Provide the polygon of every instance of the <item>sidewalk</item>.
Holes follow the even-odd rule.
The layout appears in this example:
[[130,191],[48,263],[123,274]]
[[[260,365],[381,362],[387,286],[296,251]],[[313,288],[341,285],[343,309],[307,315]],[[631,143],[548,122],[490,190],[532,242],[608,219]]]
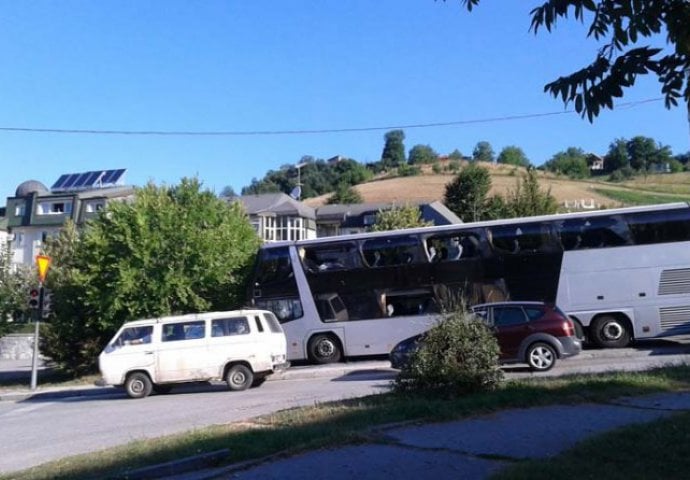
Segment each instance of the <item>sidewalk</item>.
[[667,417],[676,412],[690,410],[690,391],[619,399],[611,403],[540,407],[525,409],[514,409],[452,422],[417,426],[395,427],[379,431],[380,438],[374,443],[310,452],[287,458],[278,457],[233,466],[165,477],[176,480],[227,479],[256,480],[301,480],[305,478],[316,480],[384,479],[431,478],[435,480],[454,479],[482,479],[519,460],[548,458],[574,447],[581,440],[624,426],[648,422]]

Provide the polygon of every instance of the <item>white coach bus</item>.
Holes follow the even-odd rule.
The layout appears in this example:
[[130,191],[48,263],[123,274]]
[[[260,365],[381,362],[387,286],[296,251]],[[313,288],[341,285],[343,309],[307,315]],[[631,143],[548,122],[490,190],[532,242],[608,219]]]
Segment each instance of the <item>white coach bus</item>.
[[248,294],[249,304],[275,312],[288,338],[288,359],[326,363],[338,361],[345,357],[387,354],[398,341],[428,329],[438,317],[440,298],[462,295],[468,304],[507,300],[554,302],[574,319],[579,333],[601,347],[624,347],[635,339],[690,333],[690,206],[686,203],[669,204],[553,215],[362,234],[268,244],[260,249]]

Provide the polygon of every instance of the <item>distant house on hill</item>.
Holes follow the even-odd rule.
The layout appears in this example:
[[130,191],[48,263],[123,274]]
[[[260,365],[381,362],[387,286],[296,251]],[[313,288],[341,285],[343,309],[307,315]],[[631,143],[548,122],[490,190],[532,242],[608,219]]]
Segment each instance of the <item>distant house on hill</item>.
[[[248,195],[237,197],[229,201],[240,201],[246,210],[251,222],[260,238],[267,242],[287,240],[297,240],[365,232],[369,230],[374,223],[379,210],[388,210],[396,205],[389,203],[379,203],[336,205],[326,205],[316,208],[310,207],[283,193],[269,193],[271,194]],[[463,222],[441,202],[435,202],[419,204],[421,216],[425,221],[433,221],[436,226]]]
[[586,157],[587,164],[589,169],[592,173],[600,173],[604,171],[605,167],[605,159],[595,154],[590,153]]
[[[316,212],[317,218],[317,231],[318,237],[322,237],[360,233],[370,230],[376,220],[376,214],[381,210],[389,210],[397,205],[392,203],[364,203],[362,204],[332,205],[325,205],[317,208]],[[423,203],[417,204],[423,220],[432,222],[436,225],[444,225],[462,223],[461,219],[440,202],[436,201],[429,203]]]

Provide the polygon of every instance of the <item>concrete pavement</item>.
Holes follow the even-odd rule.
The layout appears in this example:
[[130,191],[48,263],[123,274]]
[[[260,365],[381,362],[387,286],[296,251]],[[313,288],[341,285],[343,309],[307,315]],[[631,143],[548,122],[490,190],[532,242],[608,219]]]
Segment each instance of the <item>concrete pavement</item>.
[[[369,443],[314,451],[287,457],[283,454],[215,469],[202,469],[209,459],[187,458],[128,474],[128,478],[167,478],[177,480],[228,479],[266,480],[273,479],[286,480],[308,478],[316,480],[433,478],[437,480],[456,478],[482,479],[515,462],[526,459],[538,459],[556,455],[571,448],[579,441],[623,426],[654,421],[681,411],[690,411],[690,391],[613,400],[604,404],[562,405],[508,410],[446,423],[384,427],[371,432]],[[305,368],[293,368],[274,376],[273,381],[284,379],[309,378],[321,375],[343,375],[354,370],[368,370],[372,374],[392,374],[382,369],[382,362],[373,361]],[[32,393],[27,387],[13,391],[0,392],[0,400],[19,400],[38,396],[45,397],[112,394],[116,391],[111,387],[82,386],[63,388],[41,387],[39,374],[39,388]],[[2,361],[0,365],[0,377],[21,374],[29,381],[31,361]]]
[[690,391],[620,399],[604,404],[562,405],[509,410],[446,423],[385,428],[372,434],[372,441],[366,444],[319,450],[288,457],[278,456],[228,467],[163,476],[176,480],[224,479],[243,480],[301,480],[305,478],[316,480],[384,479],[431,478],[438,480],[463,478],[472,479],[483,479],[516,462],[527,459],[541,459],[556,455],[574,447],[579,441],[624,426],[649,422],[670,416],[677,412],[690,410]]

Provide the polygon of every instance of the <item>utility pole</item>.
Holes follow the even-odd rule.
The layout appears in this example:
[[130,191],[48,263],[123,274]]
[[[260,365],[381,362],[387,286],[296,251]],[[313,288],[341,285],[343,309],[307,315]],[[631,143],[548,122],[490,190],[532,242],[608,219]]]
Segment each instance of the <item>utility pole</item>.
[[33,349],[31,380],[30,390],[35,390],[37,387],[37,378],[38,364],[39,346],[40,320],[43,315],[43,308],[45,293],[44,284],[45,278],[51,262],[51,258],[45,255],[38,255],[36,258],[36,263],[38,268],[39,284],[39,290],[37,314],[35,318],[35,329]]

